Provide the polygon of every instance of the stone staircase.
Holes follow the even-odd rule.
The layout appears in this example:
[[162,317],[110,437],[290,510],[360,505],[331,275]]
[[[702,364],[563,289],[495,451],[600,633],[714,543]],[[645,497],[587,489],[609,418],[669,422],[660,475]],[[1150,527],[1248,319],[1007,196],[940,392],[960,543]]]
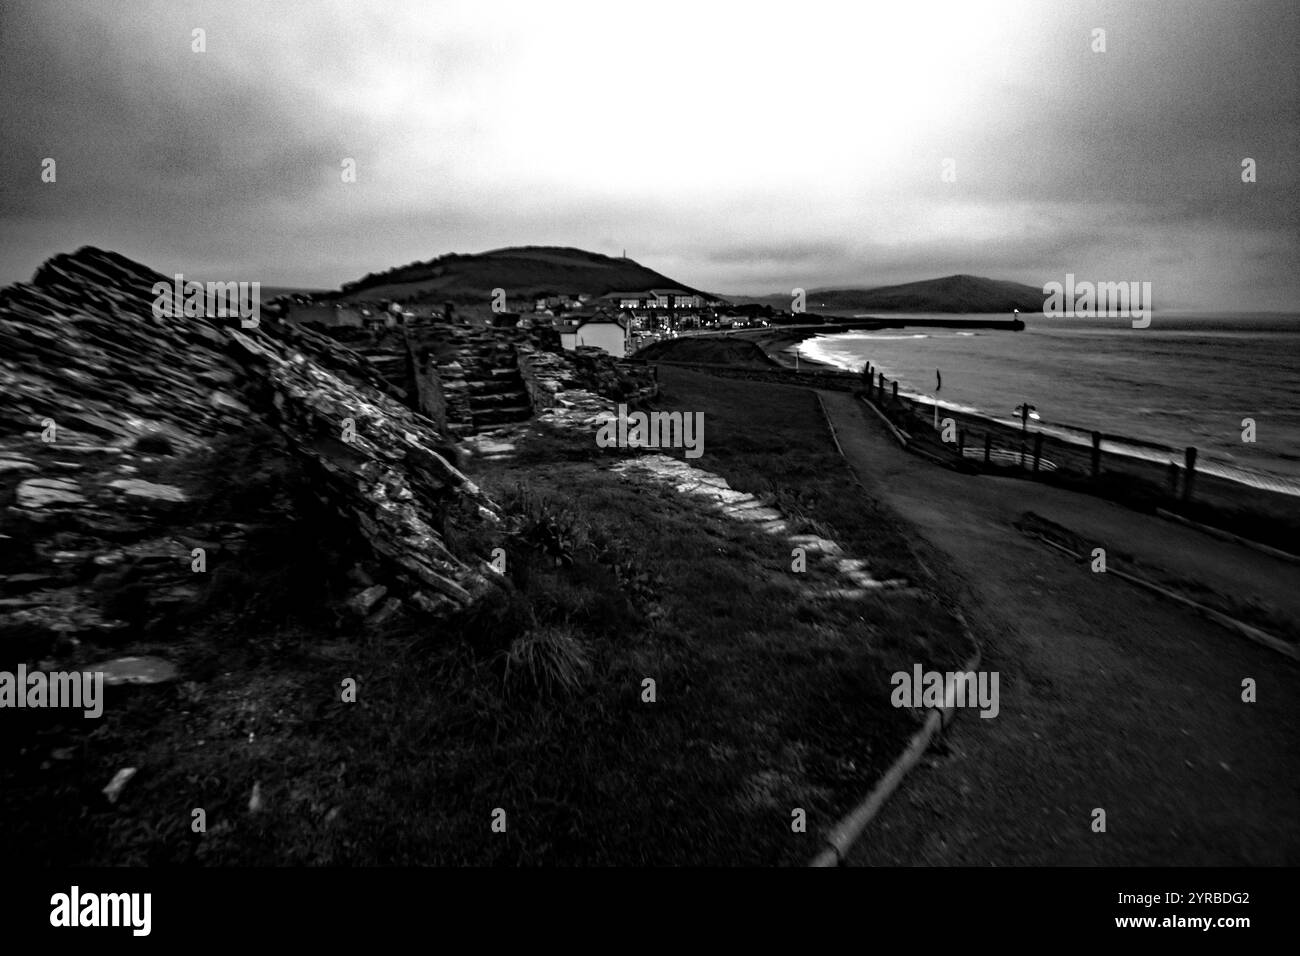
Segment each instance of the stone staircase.
[[405,398],[407,405],[438,422],[450,436],[458,440],[483,431],[529,420],[534,410],[520,370],[514,337],[503,329],[467,328],[440,323],[419,323],[398,331],[387,331],[377,336],[354,329],[329,329],[329,334],[354,350]]
[[467,330],[458,344],[472,431],[476,433],[500,426],[527,420],[532,416],[533,409],[519,369],[514,345],[502,336],[488,331]]
[[377,333],[347,326],[324,328],[325,335],[346,346],[359,356],[381,376],[387,393],[409,407],[415,407],[407,349],[399,331],[391,329],[381,330]]
[[364,357],[388,381],[394,383],[405,383],[409,377],[409,363],[405,349],[400,342],[384,342],[371,345],[353,345],[354,350]]

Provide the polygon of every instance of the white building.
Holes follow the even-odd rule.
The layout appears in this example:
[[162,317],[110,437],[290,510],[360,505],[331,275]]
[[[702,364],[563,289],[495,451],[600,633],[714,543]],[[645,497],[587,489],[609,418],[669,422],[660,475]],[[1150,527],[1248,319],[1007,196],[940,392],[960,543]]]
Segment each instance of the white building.
[[568,350],[573,350],[581,346],[598,347],[616,357],[624,357],[627,352],[627,327],[625,322],[608,314],[600,313],[594,315],[575,317],[573,321],[561,323],[558,327],[562,346]]

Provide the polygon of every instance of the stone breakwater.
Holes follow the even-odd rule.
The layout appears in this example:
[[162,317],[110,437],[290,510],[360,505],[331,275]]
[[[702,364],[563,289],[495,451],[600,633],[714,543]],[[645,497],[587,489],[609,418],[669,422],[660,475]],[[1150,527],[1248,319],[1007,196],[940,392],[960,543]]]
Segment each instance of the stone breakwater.
[[452,464],[455,446],[429,420],[403,404],[409,388],[388,380],[366,359],[329,337],[264,314],[257,329],[240,329],[239,319],[158,315],[151,287],[166,278],[120,255],[88,247],[49,259],[31,281],[0,290],[0,562],[0,625],[26,634],[103,635],[125,627],[102,599],[105,573],[126,581],[159,613],[194,600],[197,587],[191,564],[195,547],[236,560],[250,527],[239,522],[216,525],[189,519],[199,504],[183,485],[144,480],[139,473],[167,460],[207,451],[266,425],[277,437],[275,447],[341,524],[340,532],[364,544],[368,554],[357,554],[384,584],[367,588],[370,596],[390,594],[381,610],[390,615],[397,606],[436,615],[470,603],[496,587],[496,575],[480,554],[453,553],[447,544],[448,524],[456,524],[461,542],[500,520],[496,506]]

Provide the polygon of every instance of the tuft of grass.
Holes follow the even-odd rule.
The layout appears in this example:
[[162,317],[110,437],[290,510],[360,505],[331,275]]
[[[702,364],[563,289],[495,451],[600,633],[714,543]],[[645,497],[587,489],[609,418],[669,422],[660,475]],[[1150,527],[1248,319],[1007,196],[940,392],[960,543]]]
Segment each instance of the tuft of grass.
[[457,638],[477,651],[490,655],[510,646],[515,640],[537,626],[537,618],[528,595],[515,587],[504,589],[504,597],[499,595],[476,602],[453,614],[444,626],[435,633],[430,633],[419,643],[426,647],[445,643],[448,637]]
[[503,684],[507,694],[525,693],[545,696],[576,691],[590,672],[591,666],[581,639],[566,627],[539,627],[515,640],[502,656],[503,668]]

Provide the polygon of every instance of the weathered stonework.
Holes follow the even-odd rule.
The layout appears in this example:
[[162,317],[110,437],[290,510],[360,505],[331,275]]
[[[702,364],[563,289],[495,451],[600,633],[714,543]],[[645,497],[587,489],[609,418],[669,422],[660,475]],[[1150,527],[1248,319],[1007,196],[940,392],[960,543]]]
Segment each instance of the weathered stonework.
[[378,370],[383,366],[327,336],[280,319],[264,308],[258,328],[242,329],[238,317],[170,316],[154,313],[153,284],[171,280],[119,255],[88,247],[47,261],[31,281],[0,290],[0,503],[0,624],[17,624],[71,635],[119,630],[89,579],[120,570],[152,607],[193,601],[190,551],[197,547],[236,561],[247,529],[185,521],[191,503],[185,490],[137,475],[153,463],[211,449],[216,440],[237,441],[259,426],[273,426],[287,460],[312,478],[311,489],[342,522],[341,530],[367,548],[355,557],[380,570],[387,588],[406,608],[439,615],[493,590],[497,576],[480,555],[451,553],[442,531],[449,521],[471,529],[497,523],[496,506],[454,466],[455,446],[429,419],[409,407],[408,381],[392,381]]

